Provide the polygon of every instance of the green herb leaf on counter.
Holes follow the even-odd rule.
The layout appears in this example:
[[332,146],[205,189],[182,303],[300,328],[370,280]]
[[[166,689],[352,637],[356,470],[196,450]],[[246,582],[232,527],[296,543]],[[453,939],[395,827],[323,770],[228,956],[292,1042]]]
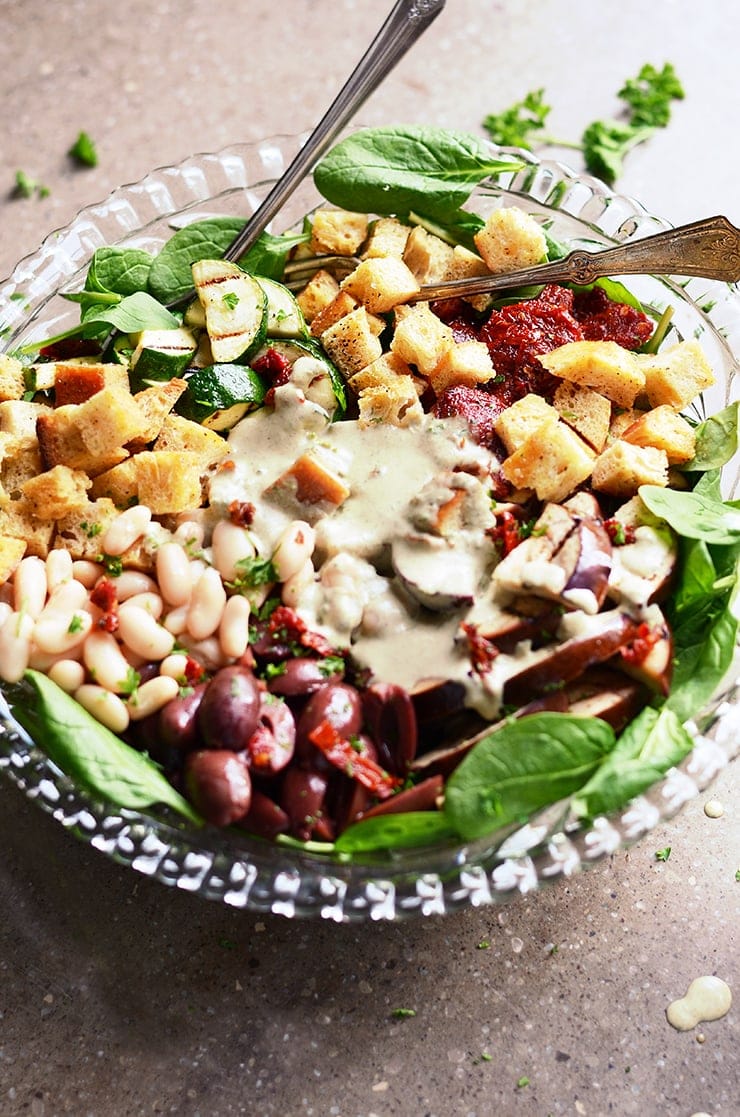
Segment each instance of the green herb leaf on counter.
[[667,862],[670,856],[672,847],[668,846],[655,852],[655,860],[661,862]]
[[69,157],[82,166],[93,167],[97,165],[98,161],[97,151],[93,141],[86,131],[81,131],[68,152]]
[[16,171],[13,195],[19,198],[31,198],[34,194],[41,198],[45,198],[50,194],[50,190],[38,180],[31,177],[24,171],[20,169]]
[[487,115],[483,122],[483,126],[492,141],[501,146],[531,148],[544,128],[551,106],[544,102],[544,87],[527,93],[525,97],[500,113]]
[[652,64],[646,63],[641,69],[636,78],[628,79],[617,95],[628,104],[631,110],[630,121],[634,126],[647,125],[655,128],[667,126],[670,119],[670,102],[674,99],[684,99],[685,92],[672,64],[667,62],[659,72]]
[[21,684],[5,687],[13,715],[34,740],[43,742],[44,751],[63,772],[91,793],[122,807],[137,809],[159,804],[166,804],[196,825],[202,821],[187,801],[178,793],[153,761],[123,742],[94,718],[70,696],[39,671],[28,670]]
[[412,1018],[418,1014],[415,1009],[405,1008],[396,1008],[391,1011],[391,1016],[397,1019]]

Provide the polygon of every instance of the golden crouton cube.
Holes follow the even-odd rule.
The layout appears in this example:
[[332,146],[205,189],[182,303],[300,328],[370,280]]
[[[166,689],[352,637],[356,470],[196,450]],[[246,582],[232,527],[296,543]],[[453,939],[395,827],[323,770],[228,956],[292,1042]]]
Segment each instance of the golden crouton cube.
[[122,446],[138,438],[143,437],[146,431],[147,421],[130,393],[117,386],[104,388],[77,407],[76,421],[84,445],[89,452],[96,455],[103,454],[112,447]]
[[319,313],[335,298],[339,291],[339,284],[332,274],[323,269],[319,269],[311,278],[306,285],[297,295],[296,299],[306,322],[310,324]]
[[421,302],[408,307],[401,306],[395,309],[395,330],[390,350],[407,363],[416,367],[422,376],[428,376],[439,363],[445,352],[455,344],[453,330],[434,315],[427,302]]
[[22,438],[36,438],[36,425],[39,415],[49,413],[51,409],[45,405],[31,401],[17,400],[11,400],[0,403],[0,431]]
[[58,464],[68,465],[72,469],[81,470],[92,476],[111,468],[126,458],[129,454],[121,445],[113,441],[99,453],[90,451],[83,440],[79,420],[80,408],[88,405],[66,405],[39,416],[37,423],[37,433],[43,461],[47,470]]
[[[349,379],[348,384],[357,395],[366,388],[390,385],[400,376],[412,376],[411,367],[394,353],[389,352],[383,354]],[[417,393],[425,388],[425,382],[414,378]]]
[[106,498],[111,501],[119,508],[127,508],[138,500],[137,474],[135,460],[136,455],[130,457],[109,469],[102,472],[93,478],[91,493],[92,497],[96,499]]
[[358,307],[321,334],[322,345],[339,370],[347,377],[351,376],[379,357],[382,351],[381,343],[373,332],[365,307]]
[[311,323],[310,332],[313,337],[320,337],[324,331],[336,324],[339,320],[347,315],[357,308],[357,301],[346,291],[339,289],[334,298],[315,315]]
[[54,364],[54,386],[56,406],[83,403],[93,395],[108,387],[113,387],[128,392],[129,385],[127,369],[121,364],[112,364],[92,363],[85,361],[59,362]]
[[413,378],[407,375],[399,375],[391,382],[365,388],[360,393],[358,402],[359,410],[359,427],[365,427],[381,423],[385,423],[399,427],[406,427],[414,425],[423,419],[424,413]]
[[341,210],[317,210],[312,216],[312,234],[310,244],[312,252],[316,254],[333,254],[351,256],[355,254],[363,243],[367,235],[368,225],[368,215]]
[[309,522],[313,523],[342,504],[350,494],[350,490],[334,472],[310,453],[302,455],[274,482],[263,493],[264,498],[276,503],[290,513]]
[[371,314],[381,314],[404,302],[419,290],[419,285],[413,274],[404,262],[393,257],[364,259],[342,283],[342,289],[359,302],[363,304]]
[[606,448],[597,458],[592,471],[592,485],[595,490],[622,498],[632,497],[643,484],[666,486],[668,482],[668,460],[665,451],[654,447],[646,447],[633,445],[622,440],[617,440]]
[[10,501],[0,508],[0,535],[14,538],[24,541],[26,546],[26,554],[44,558],[48,555],[55,528],[54,521],[35,517],[29,500],[22,496],[18,499]]
[[23,365],[20,361],[5,354],[0,354],[0,401],[21,399],[26,389]]
[[449,267],[443,278],[446,281],[475,277],[489,274],[489,269],[480,256],[461,245],[455,245]]
[[679,464],[690,460],[694,456],[696,439],[694,430],[689,423],[678,414],[668,405],[662,405],[645,413],[625,429],[621,436],[624,441],[639,446],[652,446],[665,451],[670,465]]
[[596,455],[577,434],[558,418],[548,419],[530,434],[514,453],[504,460],[502,471],[505,478],[518,489],[533,489],[540,500],[559,502],[566,498],[590,475]]
[[4,585],[14,573],[26,550],[25,540],[3,535],[0,539],[0,585]]
[[139,503],[149,507],[154,515],[175,514],[190,509],[199,507],[202,502],[201,465],[198,455],[174,451],[145,451],[132,457],[135,467]]
[[553,404],[563,420],[599,453],[605,447],[611,420],[611,403],[606,397],[586,387],[564,381],[556,389],[553,399]]
[[78,510],[87,503],[87,490],[91,487],[92,481],[85,473],[72,470],[63,465],[58,465],[47,471],[29,479],[22,486],[22,492],[29,502],[29,506],[36,517],[56,520],[70,513]]
[[119,513],[119,509],[110,498],[100,498],[88,501],[78,509],[57,520],[57,533],[54,544],[55,548],[65,548],[74,560],[97,561],[102,551],[101,539],[109,525]]
[[637,358],[645,378],[645,390],[651,406],[655,407],[666,404],[678,410],[683,408],[700,393],[715,382],[714,375],[700,344],[695,338],[678,343],[672,348],[657,354],[641,354]]
[[453,247],[421,226],[417,226],[409,233],[402,259],[414,276],[419,284],[430,284],[440,282],[447,277],[453,262],[454,252]]
[[473,386],[489,381],[495,373],[487,345],[483,342],[471,340],[457,343],[443,353],[440,363],[429,373],[429,383],[438,397],[448,386],[455,385]]
[[622,437],[623,432],[631,425],[645,414],[645,411],[638,408],[617,408],[613,410],[610,422],[607,442],[612,442]]
[[543,424],[557,420],[558,412],[540,396],[534,392],[522,397],[503,411],[494,422],[494,430],[511,455]]
[[37,476],[44,468],[38,441],[35,437],[10,437],[2,447],[2,459],[0,463],[0,483],[7,494],[13,497],[17,497],[26,481]]
[[484,226],[473,238],[479,253],[492,274],[504,273],[535,265],[546,258],[547,244],[541,228],[535,219],[524,211],[515,207],[495,209],[488,217]]
[[143,432],[130,447],[132,449],[142,447],[153,441],[159,436],[166,418],[187,387],[187,383],[184,379],[174,378],[168,381],[158,383],[137,393],[133,397],[143,416],[146,424]]
[[199,461],[202,472],[225,457],[229,451],[228,443],[216,432],[174,413],[170,413],[165,419],[158,437],[152,448],[156,451],[179,451],[195,454]]
[[637,396],[645,387],[645,376],[635,354],[612,341],[597,341],[586,340],[567,343],[548,353],[539,357],[540,363],[555,376],[593,389],[620,406],[631,407]]
[[410,233],[410,228],[392,217],[381,217],[372,223],[369,234],[365,242],[362,255],[363,258],[390,257],[402,258],[408,237]]

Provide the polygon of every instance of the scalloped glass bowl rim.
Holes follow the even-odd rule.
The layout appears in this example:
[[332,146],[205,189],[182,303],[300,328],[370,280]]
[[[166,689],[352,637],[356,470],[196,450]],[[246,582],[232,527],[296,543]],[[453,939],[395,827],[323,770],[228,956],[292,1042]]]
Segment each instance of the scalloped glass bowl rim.
[[[591,864],[602,855],[639,838],[704,788],[735,754],[739,714],[732,682],[707,714],[694,751],[683,765],[617,818],[599,820],[591,829],[562,833],[557,807],[504,841],[500,834],[474,843],[415,850],[345,862],[240,836],[237,840],[213,830],[195,831],[177,822],[95,801],[60,772],[9,718],[0,716],[0,766],[27,795],[74,833],[115,860],[170,885],[242,908],[291,916],[320,916],[336,920],[393,919],[446,912],[484,903],[500,902]],[[32,321],[39,326],[53,296],[81,271],[96,246],[138,239],[177,214],[193,214],[213,199],[238,198],[241,213],[253,211],[271,182],[288,163],[306,136],[280,136],[190,157],[178,165],[156,169],[139,182],[119,187],[103,202],[84,208],[69,225],[50,234],[35,253],[23,258],[0,288],[0,322],[16,345]],[[525,169],[506,173],[481,187],[477,198],[505,199],[573,226],[573,237],[605,244],[629,240],[670,226],[628,197],[614,193],[597,180],[530,153],[488,147],[521,157]],[[698,279],[684,283],[644,278],[670,290],[672,299],[686,305],[711,344],[726,376],[709,408],[715,410],[729,400],[737,370],[732,344],[740,350],[740,298],[735,288]],[[301,185],[283,212],[296,211],[280,228],[288,227],[320,200],[310,181]],[[713,303],[702,310],[692,298]]]

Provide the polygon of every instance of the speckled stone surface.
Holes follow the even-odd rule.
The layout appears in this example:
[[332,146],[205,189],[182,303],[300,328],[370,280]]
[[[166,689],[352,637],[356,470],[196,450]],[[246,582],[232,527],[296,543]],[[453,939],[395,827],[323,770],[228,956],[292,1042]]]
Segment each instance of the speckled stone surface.
[[[666,1024],[665,1009],[697,975],[718,974],[740,995],[738,956],[740,838],[737,763],[704,795],[630,851],[617,853],[583,874],[497,908],[397,925],[341,926],[253,916],[196,900],[123,869],[76,841],[5,782],[0,783],[0,1109],[2,1115],[118,1117],[173,1113],[189,1117],[481,1117],[546,1114],[737,1117],[740,1112],[737,1006],[723,1019],[682,1034]],[[0,273],[6,273],[49,232],[116,186],[190,154],[271,133],[301,131],[313,124],[380,23],[385,7],[371,0],[234,0],[227,6],[184,1],[0,0]],[[722,211],[739,224],[737,131],[739,8],[722,0],[597,5],[585,2],[448,0],[444,14],[360,114],[365,123],[415,120],[478,131],[482,116],[543,85],[553,103],[552,132],[571,138],[591,119],[616,112],[615,90],[646,61],[673,61],[687,89],[669,128],[632,154],[618,186],[673,222]],[[92,170],[74,169],[65,154],[81,128],[96,140],[101,162]],[[19,200],[7,197],[19,167],[50,187],[48,198]],[[701,809],[710,795],[725,806],[723,818],[709,819]],[[656,862],[655,851],[671,845],[669,862]]]

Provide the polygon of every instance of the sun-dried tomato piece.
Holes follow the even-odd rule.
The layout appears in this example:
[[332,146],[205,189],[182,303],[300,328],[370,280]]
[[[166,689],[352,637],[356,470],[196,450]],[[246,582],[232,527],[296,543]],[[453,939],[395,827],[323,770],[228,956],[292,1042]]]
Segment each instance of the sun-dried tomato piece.
[[486,535],[494,541],[500,548],[503,556],[508,555],[521,541],[520,522],[512,512],[506,510],[497,514],[497,524],[493,527],[486,530]]
[[117,589],[114,582],[110,579],[103,577],[97,583],[91,591],[90,598],[91,603],[101,610],[102,614],[97,623],[100,628],[109,633],[115,633],[119,626]]
[[596,286],[591,289],[576,294],[573,304],[573,314],[581,326],[585,340],[606,340],[613,341],[625,348],[632,350],[639,349],[652,335],[653,325],[650,319],[642,311],[627,304],[610,299],[602,287]]
[[311,741],[331,764],[350,778],[355,780],[380,797],[389,796],[403,781],[399,778],[393,776],[362,751],[362,745],[358,742],[357,748],[350,740],[342,738],[338,730],[325,718],[308,736]]
[[624,524],[614,518],[610,518],[603,521],[603,525],[609,536],[611,543],[615,546],[619,546],[635,542],[635,530],[634,525]]
[[473,670],[480,675],[487,673],[496,657],[500,654],[499,650],[493,642],[480,634],[476,625],[464,622],[461,626],[467,640],[469,653]]
[[292,608],[280,604],[272,613],[268,622],[268,635],[277,642],[289,644],[299,644],[303,647],[315,651],[320,655],[326,656],[335,654],[335,650],[328,640],[322,635],[309,629],[305,622]]
[[256,511],[254,503],[245,501],[232,500],[228,506],[229,520],[237,526],[248,527],[253,523]]
[[627,663],[638,665],[644,662],[652,649],[662,637],[661,629],[653,629],[645,622],[641,622],[637,627],[636,634],[628,644],[620,649],[620,655]]

